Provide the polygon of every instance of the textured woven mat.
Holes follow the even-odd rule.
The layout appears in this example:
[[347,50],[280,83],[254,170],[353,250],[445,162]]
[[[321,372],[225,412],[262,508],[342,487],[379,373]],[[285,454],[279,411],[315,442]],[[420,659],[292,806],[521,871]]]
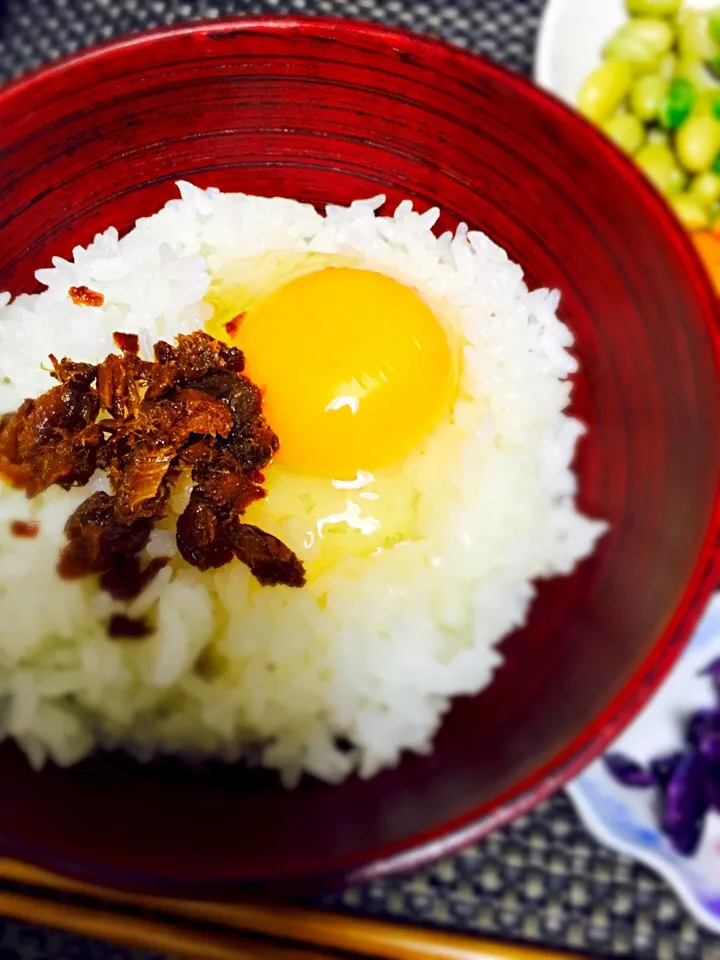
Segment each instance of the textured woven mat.
[[439,35],[500,60],[515,69],[530,73],[534,40],[543,0],[0,0],[0,11],[5,10],[5,28],[0,27],[0,82],[59,55],[119,34],[195,18],[212,18],[237,13],[316,13],[373,20]]
[[[326,900],[325,905],[336,909],[573,949],[602,956],[630,956],[642,958],[720,960],[720,940],[698,929],[668,887],[645,869],[599,846],[583,829],[565,795],[559,795],[482,843],[417,874],[385,880]],[[246,0],[0,0],[0,82],[57,56],[122,33],[193,18],[252,12],[321,13],[376,20],[434,34],[484,53],[519,71],[530,73],[536,32],[543,0]],[[89,960],[150,960],[150,955],[16,923],[0,922],[0,960],[40,960],[46,958]]]

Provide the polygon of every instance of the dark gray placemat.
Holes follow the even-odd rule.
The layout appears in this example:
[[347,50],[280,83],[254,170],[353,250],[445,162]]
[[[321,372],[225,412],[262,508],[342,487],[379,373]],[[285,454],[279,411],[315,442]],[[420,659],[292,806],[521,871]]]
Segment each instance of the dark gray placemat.
[[[582,827],[568,800],[562,793],[486,841],[417,874],[388,879],[320,901],[333,909],[578,950],[603,956],[633,956],[643,958],[720,960],[720,940],[700,930],[667,886],[642,867],[599,846]],[[121,33],[195,17],[214,17],[243,12],[321,13],[371,19],[439,35],[488,55],[520,71],[530,73],[537,23],[545,0],[250,0],[0,0],[0,82],[57,56]],[[162,960],[146,954],[13,922],[0,923],[0,960],[44,960],[49,957],[82,960]]]
[[458,931],[527,942],[539,946],[565,948],[606,957],[720,960],[720,939],[699,929],[667,885],[640,865],[600,846],[583,828],[567,797],[561,793],[479,844],[414,875],[395,877],[324,900],[330,907],[387,918],[450,928]]
[[374,20],[439,35],[498,59],[515,69],[529,73],[532,65],[533,44],[543,0],[382,0],[30,0],[29,0],[0,0],[0,10],[5,9],[5,29],[0,38],[0,82],[59,55],[122,33],[194,18],[223,16],[235,13],[317,13]]

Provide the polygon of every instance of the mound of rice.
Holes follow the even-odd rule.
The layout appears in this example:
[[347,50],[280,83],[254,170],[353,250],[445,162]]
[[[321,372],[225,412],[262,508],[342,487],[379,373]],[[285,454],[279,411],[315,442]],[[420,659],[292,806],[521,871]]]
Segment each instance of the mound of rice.
[[[290,786],[305,772],[334,783],[356,770],[365,778],[396,762],[403,750],[426,752],[453,695],[475,693],[487,685],[501,659],[494,645],[525,619],[536,578],[569,572],[592,548],[604,525],[579,515],[574,505],[576,481],[570,466],[581,426],[564,414],[576,363],[567,351],[573,337],[556,316],[559,294],[546,290],[528,291],[520,269],[487,237],[460,226],[454,235],[434,236],[435,209],[419,215],[406,200],[390,218],[375,215],[384,198],[328,207],[324,216],[296,201],[203,191],[182,182],[180,196],[121,239],[113,228],[36,275],[48,290],[14,300],[0,294],[0,413],[51,388],[47,354],[97,363],[114,350],[114,331],[137,333],[148,359],[155,341],[202,329],[214,312],[204,299],[212,279],[233,261],[273,251],[336,253],[354,257],[450,305],[462,322],[464,395],[454,411],[454,428],[465,438],[453,467],[452,494],[426,471],[423,496],[450,502],[440,523],[419,524],[426,534],[403,548],[401,563],[393,550],[330,572],[322,586],[256,589],[248,570],[238,563],[205,574],[187,566],[177,554],[171,526],[154,532],[146,554],[174,559],[130,606],[114,602],[91,581],[65,582],[55,572],[65,521],[89,491],[51,489],[34,500],[3,485],[0,494],[0,737],[14,737],[37,768],[49,758],[64,766],[75,763],[96,749],[121,747],[145,761],[163,752],[235,761],[242,756],[276,770]],[[118,609],[135,617],[150,615],[156,632],[140,643],[110,640],[103,624]],[[67,289],[78,284],[103,292],[104,306],[91,311],[70,301]],[[10,532],[14,520],[39,521],[40,535],[20,540]],[[107,489],[105,477],[96,474],[91,489]],[[213,669],[200,669],[210,650]]]

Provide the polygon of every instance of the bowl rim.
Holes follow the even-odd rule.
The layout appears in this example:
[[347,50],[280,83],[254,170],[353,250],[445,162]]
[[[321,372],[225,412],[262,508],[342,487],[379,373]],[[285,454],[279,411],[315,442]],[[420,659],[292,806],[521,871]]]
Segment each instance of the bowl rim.
[[[507,86],[558,125],[574,124],[607,164],[618,170],[655,215],[655,227],[661,230],[672,247],[677,265],[692,283],[713,345],[715,364],[720,377],[720,302],[689,238],[662,198],[632,163],[586,120],[571,110],[558,97],[536,86],[530,79],[510,71],[483,56],[434,37],[360,20],[310,15],[270,15],[229,17],[169,25],[105,41],[37,68],[0,88],[0,124],[3,113],[58,75],[86,67],[94,61],[131,55],[140,49],[159,45],[178,36],[204,36],[207,40],[240,38],[250,33],[288,34],[350,42],[354,39],[396,51],[399,55],[415,53],[462,67],[471,76],[481,73]],[[337,860],[331,871],[315,877],[297,876],[287,880],[332,885],[362,883],[396,872],[413,870],[476,841],[525,812],[554,793],[598,756],[633,718],[664,679],[682,651],[720,578],[720,466],[719,462],[709,523],[690,577],[665,628],[627,682],[598,716],[560,751],[491,803],[472,808],[460,817],[441,824],[423,834]],[[43,867],[87,879],[108,882],[109,871],[87,862],[70,862],[5,835],[0,826],[0,851],[32,860]],[[189,888],[191,882],[112,871],[112,884],[136,888]],[[253,882],[243,877],[238,886]]]

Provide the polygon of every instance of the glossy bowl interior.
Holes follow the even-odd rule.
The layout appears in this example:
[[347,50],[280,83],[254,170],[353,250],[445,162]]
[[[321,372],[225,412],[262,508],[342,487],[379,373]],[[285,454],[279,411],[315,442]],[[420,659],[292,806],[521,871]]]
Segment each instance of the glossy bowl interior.
[[13,746],[0,749],[0,844],[5,851],[88,878],[146,889],[210,891],[237,883],[359,877],[414,863],[479,835],[551,791],[594,756],[644,702],[680,650],[715,581],[720,417],[716,304],[696,258],[660,200],[616,151],[580,120],[523,81],[473,56],[433,41],[359,24],[271,19],[197,25],[155,33],[95,51],[45,71],[0,93],[0,287],[16,293],[35,289],[34,270],[111,223],[124,229],[174,195],[178,177],[231,190],[291,196],[320,205],[384,192],[391,205],[404,197],[442,208],[441,229],[462,220],[487,232],[526,268],[528,283],[562,289],[562,315],[575,332],[582,367],[574,394],[574,410],[590,427],[577,461],[583,508],[613,524],[595,555],[570,578],[543,583],[528,626],[504,642],[505,665],[482,696],[457,700],[429,757],[407,757],[399,767],[365,783],[355,779],[333,789],[310,781],[288,794],[269,776],[251,776],[239,768],[192,772],[170,764],[144,768],[115,757],[33,774]]

